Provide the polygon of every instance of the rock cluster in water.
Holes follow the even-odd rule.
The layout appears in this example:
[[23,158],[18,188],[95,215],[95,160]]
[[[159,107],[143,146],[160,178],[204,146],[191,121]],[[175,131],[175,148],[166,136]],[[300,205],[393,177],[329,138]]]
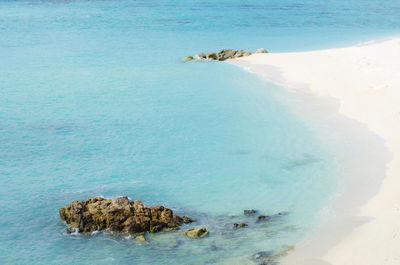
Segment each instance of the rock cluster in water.
[[[179,228],[182,224],[195,222],[195,220],[185,216],[174,215],[171,209],[160,206],[151,207],[143,205],[141,201],[129,201],[128,197],[124,196],[119,198],[107,199],[100,197],[89,198],[84,201],[75,201],[68,205],[60,209],[60,216],[69,226],[67,232],[91,233],[95,231],[108,230],[125,234],[134,235],[137,242],[146,243],[147,241],[145,232],[155,232],[175,230]],[[250,258],[258,264],[279,264],[279,260],[293,250],[293,246],[286,246],[280,251],[275,252],[269,251],[262,251],[255,254]],[[242,212],[249,219],[253,219],[252,224],[256,224],[260,222],[268,222],[288,214],[286,211],[271,215],[256,215],[259,211],[252,209],[247,209]],[[180,233],[184,236],[196,239],[203,238],[209,235],[209,231],[204,226],[199,228],[192,228]],[[231,227],[233,230],[246,228],[250,225],[246,223],[234,223]]]
[[76,231],[80,233],[86,233],[108,229],[114,232],[121,232],[134,235],[145,232],[151,232],[168,231],[177,229],[184,223],[190,223],[195,221],[187,217],[174,215],[172,210],[161,206],[152,207],[143,205],[141,201],[130,201],[126,196],[110,199],[105,199],[100,197],[90,198],[83,201],[75,201],[59,210],[60,216],[70,227],[67,231],[71,232]]
[[[179,228],[182,224],[194,222],[196,220],[183,216],[174,215],[171,209],[160,206],[151,207],[143,205],[141,201],[129,201],[127,196],[110,199],[105,199],[101,197],[90,198],[83,201],[75,201],[68,205],[60,209],[60,217],[69,225],[68,232],[90,233],[96,231],[107,230],[126,234],[135,235],[135,240],[139,242],[146,243],[147,241],[145,232],[155,232],[175,230]],[[260,264],[279,264],[279,259],[286,255],[293,250],[293,246],[286,246],[282,250],[277,252],[265,251],[258,252],[251,257],[254,261]],[[256,215],[259,211],[252,209],[243,210],[243,213],[249,219],[253,219],[252,224],[256,224],[260,222],[268,222],[289,214],[284,212],[271,215]],[[206,237],[209,233],[205,226],[198,228],[192,228],[180,233],[184,236],[197,239]],[[246,223],[234,223],[231,227],[233,230],[246,228],[250,225]]]
[[[184,58],[185,61],[196,60],[213,60],[224,61],[228,59],[238,58],[246,56],[253,54],[252,52],[248,51],[241,50],[225,49],[218,52],[208,53],[209,54],[201,53],[200,53],[194,56],[188,56]],[[254,53],[268,53],[268,51],[262,48],[257,50]]]

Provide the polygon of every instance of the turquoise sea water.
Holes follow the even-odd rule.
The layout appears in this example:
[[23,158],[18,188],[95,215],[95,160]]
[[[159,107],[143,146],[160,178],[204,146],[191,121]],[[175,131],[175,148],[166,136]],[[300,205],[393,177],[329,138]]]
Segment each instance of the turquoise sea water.
[[[336,189],[335,159],[313,130],[279,100],[285,93],[281,88],[263,82],[239,68],[223,63],[184,63],[180,58],[200,52],[229,48],[252,50],[262,47],[272,51],[306,50],[347,45],[398,33],[400,29],[400,4],[396,1],[169,1],[0,1],[0,264],[253,264],[252,256],[259,251],[279,250],[285,245],[293,245],[310,231],[317,215]],[[99,234],[89,237],[65,234],[65,225],[59,220],[58,209],[72,201],[95,196],[114,197],[124,195],[151,205],[166,205],[177,213],[196,218],[198,222],[187,227],[205,225],[211,232],[209,237],[199,240],[190,240],[181,236],[179,231],[150,235],[148,244],[137,243],[133,239]],[[243,209],[257,209],[262,214],[289,213],[270,222],[256,224],[255,217],[243,217]],[[237,231],[229,229],[234,222],[246,222],[250,227]]]

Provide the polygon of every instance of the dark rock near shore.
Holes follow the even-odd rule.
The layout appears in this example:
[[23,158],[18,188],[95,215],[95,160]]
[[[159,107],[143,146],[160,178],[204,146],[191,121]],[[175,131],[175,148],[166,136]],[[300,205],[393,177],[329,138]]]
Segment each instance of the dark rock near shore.
[[234,229],[243,228],[249,226],[245,223],[235,223],[232,225],[232,229]]
[[244,210],[244,215],[251,215],[257,213],[257,210],[251,209],[249,210]]
[[182,218],[181,216],[183,223],[187,223],[185,224],[189,223],[196,222],[196,219],[193,219],[186,216],[182,216]]
[[262,215],[258,216],[257,221],[258,222],[267,221],[271,221],[271,222],[279,219],[289,214],[288,212],[279,212],[279,213],[271,215],[266,215],[268,216]]
[[216,60],[218,59],[218,57],[216,53],[208,53],[207,55],[207,59]]
[[85,233],[107,229],[113,232],[119,232],[131,234],[137,234],[145,232],[156,232],[174,230],[184,223],[189,223],[194,220],[186,217],[184,218],[173,214],[172,210],[161,206],[152,207],[143,205],[141,201],[130,201],[126,196],[110,199],[105,199],[100,197],[90,198],[83,201],[75,201],[68,205],[60,209],[59,213],[62,220],[66,222],[71,227],[67,231],[75,230],[80,233]]
[[280,217],[289,215],[289,212],[279,212],[273,216],[277,217]]
[[268,218],[268,216],[261,215],[259,216],[258,216],[257,220],[259,221],[264,220]]

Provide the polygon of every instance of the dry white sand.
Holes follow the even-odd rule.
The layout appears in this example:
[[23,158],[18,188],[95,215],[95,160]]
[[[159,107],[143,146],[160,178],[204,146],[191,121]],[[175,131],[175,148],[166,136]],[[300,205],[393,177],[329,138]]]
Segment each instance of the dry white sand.
[[[353,215],[374,217],[369,221],[356,227],[337,243],[324,252],[314,255],[321,255],[315,264],[354,265],[400,265],[400,259],[400,38],[395,38],[344,48],[305,52],[258,54],[228,61],[245,68],[291,90],[311,90],[315,95],[335,98],[340,102],[339,113],[366,124],[369,130],[377,134],[384,139],[388,148],[393,154],[393,158],[387,165],[386,175],[377,195],[372,198]],[[315,263],[306,261],[312,253],[304,254],[294,252],[293,257],[297,256],[294,262],[288,257],[288,263],[299,265],[310,265]],[[310,244],[323,244],[324,242],[315,241]]]

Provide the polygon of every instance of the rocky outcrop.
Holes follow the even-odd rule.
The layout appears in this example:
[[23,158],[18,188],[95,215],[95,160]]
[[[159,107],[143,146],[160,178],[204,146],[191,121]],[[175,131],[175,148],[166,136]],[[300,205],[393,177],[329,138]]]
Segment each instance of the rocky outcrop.
[[182,235],[184,235],[193,238],[201,238],[207,236],[209,233],[205,227],[201,227],[201,228],[194,229],[190,229],[183,232]]
[[151,207],[143,205],[141,201],[130,201],[126,196],[110,199],[105,199],[100,197],[90,198],[83,201],[75,201],[68,205],[60,209],[59,213],[62,220],[66,222],[70,227],[67,231],[76,231],[80,233],[86,233],[108,229],[114,232],[121,232],[134,235],[145,232],[154,232],[174,230],[184,223],[191,223],[193,220],[187,217],[181,217],[173,214],[173,210],[160,206]]
[[[213,60],[224,61],[228,59],[239,58],[239,57],[248,56],[252,54],[252,52],[248,51],[241,50],[225,49],[220,51],[206,54],[204,53],[200,53],[194,56],[188,56],[184,58],[185,61],[192,60]],[[257,50],[253,53],[269,53],[264,49],[262,48]]]

